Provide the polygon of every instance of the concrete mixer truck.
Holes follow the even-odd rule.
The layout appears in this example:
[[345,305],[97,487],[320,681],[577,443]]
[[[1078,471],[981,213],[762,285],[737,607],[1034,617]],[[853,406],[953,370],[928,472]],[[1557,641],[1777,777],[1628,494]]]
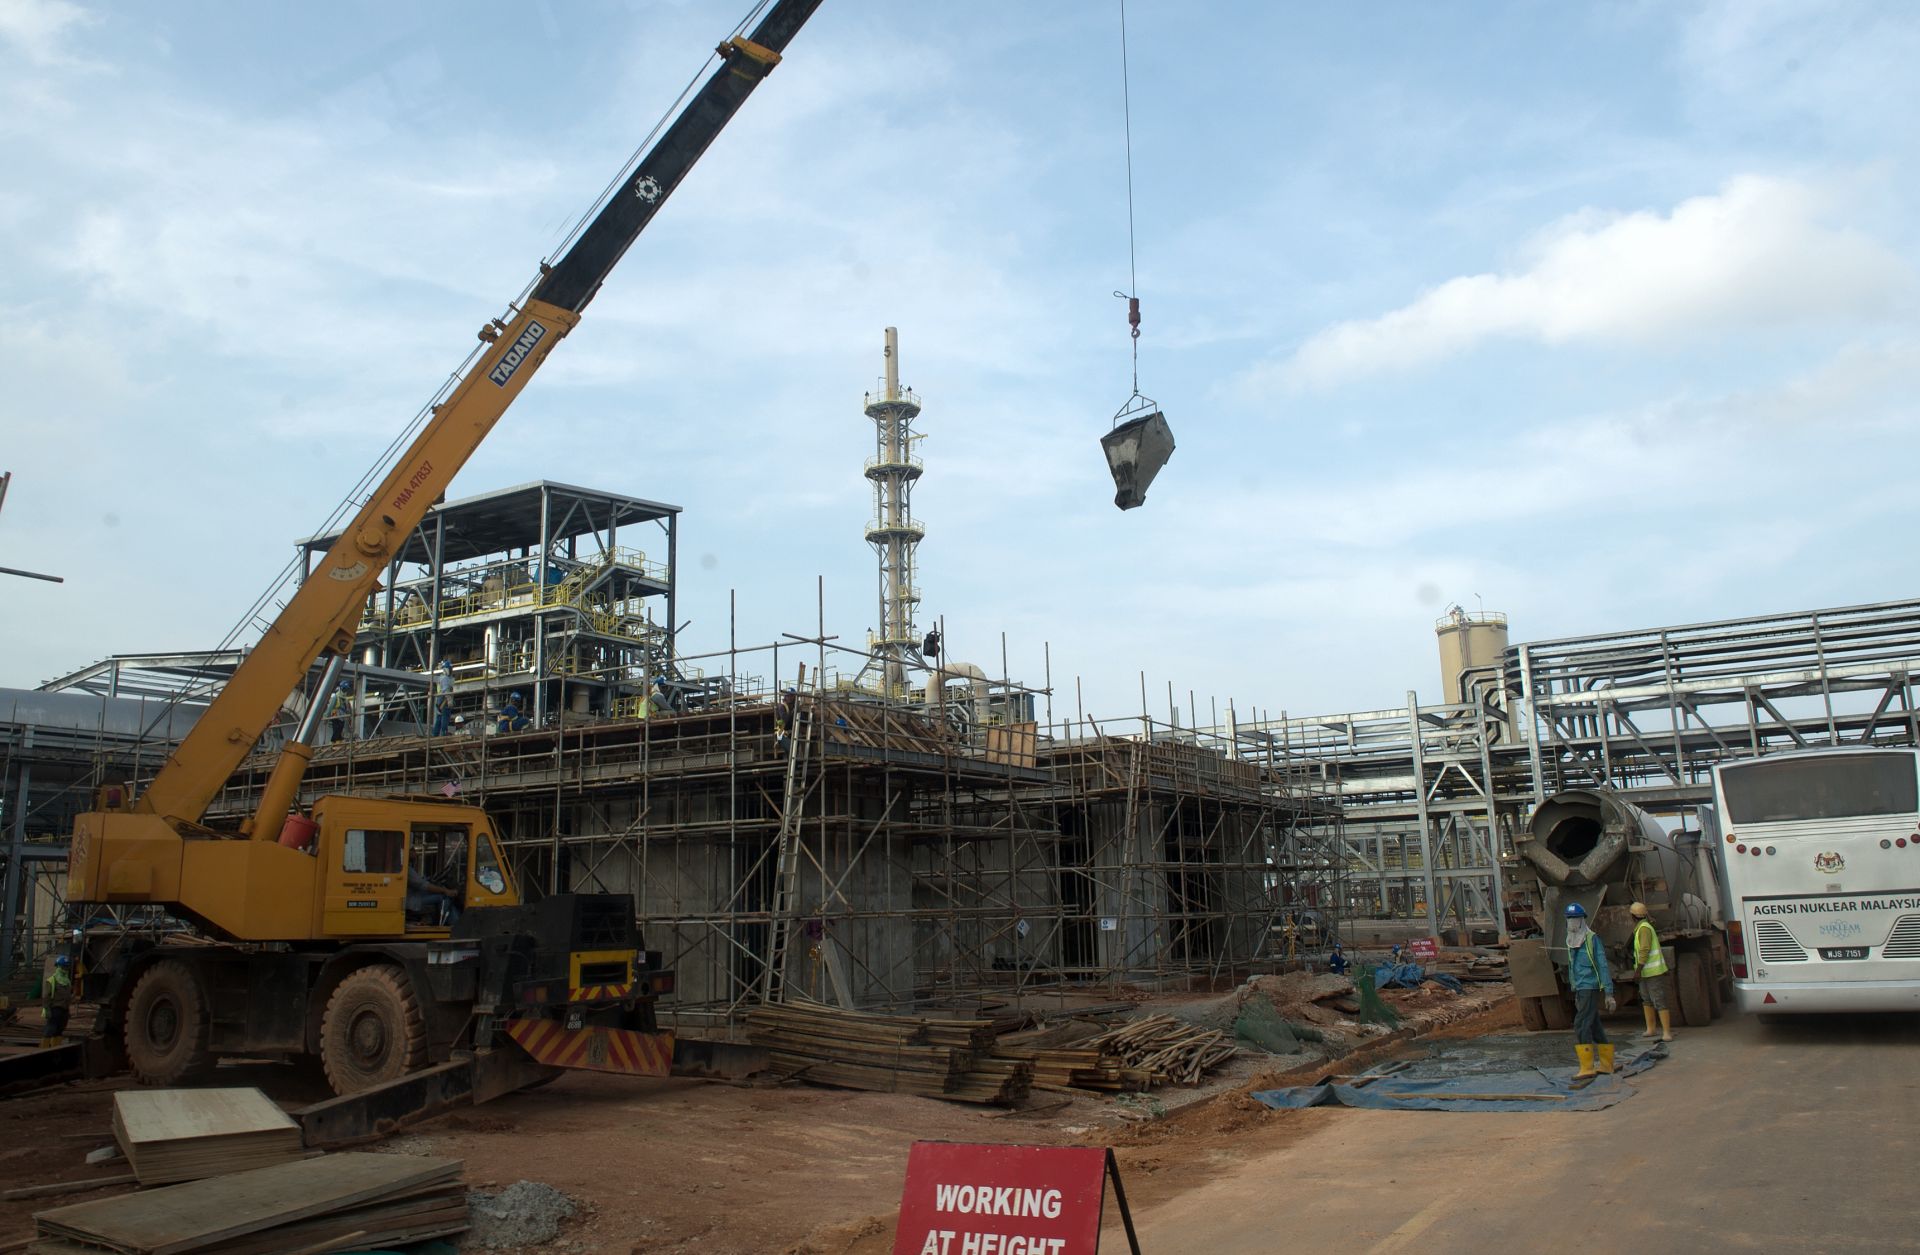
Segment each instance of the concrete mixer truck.
[[1732,980],[1725,931],[1724,901],[1713,847],[1697,833],[1671,833],[1615,790],[1598,788],[1557,793],[1538,805],[1527,830],[1516,839],[1517,862],[1507,882],[1517,894],[1532,897],[1542,935],[1512,941],[1509,967],[1524,1022],[1530,1032],[1572,1027],[1573,1001],[1567,979],[1565,909],[1577,901],[1587,912],[1604,946],[1622,1007],[1638,1001],[1631,954],[1631,902],[1643,902],[1660,936],[1672,973],[1675,1021],[1691,1026],[1706,1026],[1732,997]]

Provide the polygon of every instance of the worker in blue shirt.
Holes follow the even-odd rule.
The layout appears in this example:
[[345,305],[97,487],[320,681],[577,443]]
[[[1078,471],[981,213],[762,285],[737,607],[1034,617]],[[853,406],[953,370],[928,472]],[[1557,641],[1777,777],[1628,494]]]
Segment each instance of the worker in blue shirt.
[[524,730],[530,726],[530,720],[522,713],[521,704],[523,700],[522,694],[517,691],[511,694],[507,702],[503,703],[499,711],[498,722],[498,731],[504,733]]
[[1328,969],[1330,973],[1337,975],[1345,975],[1349,969],[1349,962],[1343,952],[1341,944],[1337,939],[1332,946],[1328,961]]
[[1569,979],[1576,1001],[1574,1024],[1576,1053],[1581,1067],[1574,1079],[1589,1079],[1600,1073],[1612,1073],[1614,1047],[1608,1040],[1600,1018],[1602,1001],[1607,1012],[1616,1008],[1613,982],[1607,963],[1604,945],[1591,930],[1586,910],[1579,902],[1568,904],[1565,911]]

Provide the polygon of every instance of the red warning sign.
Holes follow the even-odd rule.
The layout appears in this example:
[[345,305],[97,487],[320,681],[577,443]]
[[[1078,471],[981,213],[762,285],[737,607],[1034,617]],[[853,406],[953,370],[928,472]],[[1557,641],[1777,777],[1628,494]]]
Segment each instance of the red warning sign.
[[[1096,1255],[1111,1152],[1105,1148],[1021,1146],[918,1142],[911,1147],[893,1255]],[[1117,1200],[1131,1229],[1115,1171]]]
[[1423,963],[1431,963],[1437,958],[1438,944],[1436,938],[1428,937],[1416,937],[1410,940],[1407,947],[1410,957],[1415,961]]

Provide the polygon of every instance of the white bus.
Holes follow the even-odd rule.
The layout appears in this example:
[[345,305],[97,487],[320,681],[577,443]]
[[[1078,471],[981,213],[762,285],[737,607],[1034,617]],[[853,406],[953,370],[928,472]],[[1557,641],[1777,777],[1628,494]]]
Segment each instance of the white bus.
[[1720,764],[1715,770],[1716,847],[1722,859],[1737,1004],[1744,1010],[1763,1014],[1920,1010],[1920,751],[1901,749],[1846,749],[1798,752]]

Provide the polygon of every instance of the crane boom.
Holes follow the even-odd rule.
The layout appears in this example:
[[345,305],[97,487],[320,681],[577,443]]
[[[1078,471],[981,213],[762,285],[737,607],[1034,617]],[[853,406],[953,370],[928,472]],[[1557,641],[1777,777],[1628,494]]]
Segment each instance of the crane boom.
[[[633,177],[614,193],[559,261],[547,267],[528,301],[494,324],[499,333],[488,350],[479,355],[274,621],[132,807],[176,823],[197,823],[221,788],[266,731],[286,698],[319,656],[347,654],[362,607],[395,554],[561,339],[570,332],[606,277],[702,154],[772,68],[821,0],[776,0],[749,37],[728,39],[718,47],[722,63],[635,167]],[[287,745],[248,829],[255,838],[274,839],[295,795],[312,748],[296,742]]]

